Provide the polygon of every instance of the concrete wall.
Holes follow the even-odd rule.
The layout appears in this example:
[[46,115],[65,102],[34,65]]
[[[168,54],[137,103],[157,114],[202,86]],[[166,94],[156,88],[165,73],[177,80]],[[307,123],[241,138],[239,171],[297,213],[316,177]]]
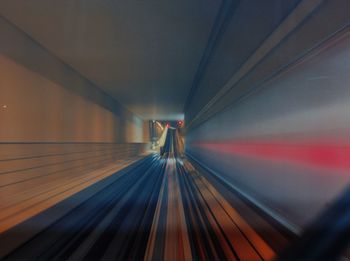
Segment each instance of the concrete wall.
[[[186,152],[213,171],[220,177],[240,191],[294,231],[298,231],[310,222],[349,185],[350,155],[350,140],[348,135],[350,128],[350,91],[348,84],[350,80],[350,37],[348,28],[349,16],[343,11],[348,1],[326,1],[320,6],[287,37],[244,75],[232,85],[225,95],[210,105],[204,113],[187,116]],[[205,88],[198,91],[205,92]]]

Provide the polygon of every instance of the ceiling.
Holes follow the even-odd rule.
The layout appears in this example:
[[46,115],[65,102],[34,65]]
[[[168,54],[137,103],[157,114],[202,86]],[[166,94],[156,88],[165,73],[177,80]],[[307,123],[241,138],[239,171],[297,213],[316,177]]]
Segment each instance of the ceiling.
[[25,32],[59,58],[69,65],[132,111],[145,119],[164,119],[168,120],[181,118],[184,105],[192,84],[194,76],[199,65],[219,9],[221,1],[211,0],[97,0],[0,0],[0,13],[19,28]]

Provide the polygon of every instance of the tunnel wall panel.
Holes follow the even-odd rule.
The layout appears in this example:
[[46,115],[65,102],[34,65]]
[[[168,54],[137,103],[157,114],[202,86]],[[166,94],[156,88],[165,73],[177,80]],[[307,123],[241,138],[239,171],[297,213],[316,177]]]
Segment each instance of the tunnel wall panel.
[[350,155],[350,141],[349,137],[350,123],[350,91],[349,87],[350,77],[350,36],[346,32],[342,37],[321,47],[315,52],[250,94],[226,108],[198,126],[188,130],[186,138],[186,152],[230,183],[238,187],[282,219],[298,227],[304,227],[349,185]]
[[2,17],[0,17],[0,36],[2,40],[0,46],[0,141],[41,141],[68,142],[72,141],[99,142],[143,142],[143,121],[120,104],[71,67],[60,60],[42,46]]

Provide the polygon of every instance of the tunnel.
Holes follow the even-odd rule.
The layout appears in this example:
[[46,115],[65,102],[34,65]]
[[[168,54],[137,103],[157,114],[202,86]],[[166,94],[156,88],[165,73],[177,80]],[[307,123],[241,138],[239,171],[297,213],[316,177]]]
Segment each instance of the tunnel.
[[249,261],[350,260],[350,0],[167,0],[0,0],[0,260],[236,260]]

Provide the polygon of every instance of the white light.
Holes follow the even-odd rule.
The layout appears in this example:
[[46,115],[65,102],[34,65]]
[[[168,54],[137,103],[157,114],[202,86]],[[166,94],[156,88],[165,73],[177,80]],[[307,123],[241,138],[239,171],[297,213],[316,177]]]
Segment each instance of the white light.
[[157,123],[156,121],[157,125],[161,128],[162,131],[164,129],[162,125],[157,121]]

